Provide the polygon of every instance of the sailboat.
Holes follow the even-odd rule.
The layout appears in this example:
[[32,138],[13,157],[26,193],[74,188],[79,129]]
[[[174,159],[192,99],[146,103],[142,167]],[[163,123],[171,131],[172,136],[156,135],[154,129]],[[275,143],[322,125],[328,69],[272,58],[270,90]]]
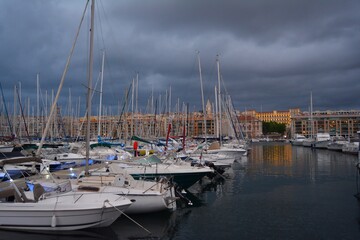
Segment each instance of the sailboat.
[[304,135],[300,134],[295,134],[294,138],[290,140],[291,144],[294,146],[301,146],[303,145],[303,141],[307,138]]
[[154,180],[164,178],[171,179],[171,181],[181,188],[186,189],[192,186],[198,181],[205,176],[214,174],[214,170],[206,166],[190,166],[190,164],[180,161],[179,163],[172,161],[173,159],[168,160],[170,161],[162,160],[155,155],[150,155],[137,158],[130,161],[111,161],[111,164],[109,164],[107,170],[113,173],[117,173],[121,172],[125,170],[129,174],[135,179]]
[[[34,185],[33,191],[25,191],[14,183],[9,174],[7,174],[12,188],[6,190],[6,195],[1,196],[0,209],[0,229],[6,229],[32,231],[56,231],[75,230],[93,227],[104,227],[108,226],[116,220],[123,212],[127,208],[131,205],[131,201],[127,198],[110,193],[99,192],[99,189],[93,188],[89,192],[89,189],[78,189],[74,191],[57,192],[59,191],[46,192],[44,188],[41,184]],[[0,162],[0,167],[6,174],[6,164],[17,164],[31,161],[37,163],[43,163],[39,157],[20,157],[18,158],[5,159]],[[90,49],[90,66],[92,66],[92,55],[94,20],[94,0],[91,0],[91,26]],[[74,44],[67,62],[57,94],[58,99],[61,89],[75,44]],[[37,154],[39,156],[40,151],[49,127],[49,121],[45,128]],[[56,105],[57,98],[53,105],[49,119],[50,119]],[[89,77],[89,90],[91,85],[91,77]],[[89,3],[87,1],[83,16]],[[14,196],[13,201],[9,201],[12,195]],[[56,179],[52,179],[56,184]],[[89,133],[86,138],[89,139]]]
[[[219,160],[222,159],[228,162],[234,162],[238,158],[242,158],[240,157],[247,154],[247,150],[241,147],[227,146],[223,144],[222,139],[222,113],[221,82],[220,65],[219,60],[219,56],[217,56],[216,61],[217,65],[218,87],[215,91],[215,99],[217,99],[217,115],[216,113],[217,119],[217,137],[219,138],[219,142],[214,142],[209,146],[207,147],[205,142],[205,151],[201,153],[202,157],[206,158],[208,155],[213,156],[209,158],[218,158],[218,162],[223,162]],[[199,69],[200,67],[200,59],[199,61]]]

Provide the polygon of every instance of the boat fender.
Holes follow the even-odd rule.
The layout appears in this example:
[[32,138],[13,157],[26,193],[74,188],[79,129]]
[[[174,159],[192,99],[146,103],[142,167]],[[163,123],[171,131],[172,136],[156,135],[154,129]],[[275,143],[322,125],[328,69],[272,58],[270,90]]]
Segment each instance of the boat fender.
[[51,223],[51,227],[56,227],[56,217],[54,214],[52,217]]

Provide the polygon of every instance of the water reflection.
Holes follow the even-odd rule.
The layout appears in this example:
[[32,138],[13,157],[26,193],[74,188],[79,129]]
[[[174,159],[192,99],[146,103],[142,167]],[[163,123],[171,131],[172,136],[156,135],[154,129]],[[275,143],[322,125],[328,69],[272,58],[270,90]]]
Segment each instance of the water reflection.
[[111,229],[113,230],[117,237],[116,239],[160,239],[167,235],[173,231],[176,221],[177,213],[161,212],[163,213],[148,214],[140,215],[136,215],[130,216],[142,226],[151,232],[151,235],[143,229],[138,226],[128,219],[124,217],[118,219],[115,223],[111,225]]
[[302,178],[313,183],[330,177],[332,178],[336,177],[343,178],[354,177],[354,163],[357,159],[356,156],[346,154],[339,152],[330,151],[325,149],[313,149],[300,146],[291,146],[291,144],[268,143],[270,144],[253,145],[248,164],[248,174],[261,174],[267,176],[275,175],[276,176],[282,176],[298,178]]
[[48,233],[39,233],[8,231],[0,231],[1,239],[16,239],[39,240],[61,240],[102,239],[110,240],[127,239],[161,239],[165,236],[171,234],[171,232],[176,230],[174,227],[180,215],[175,212],[162,212],[158,213],[141,215],[133,215],[130,217],[140,224],[149,231],[151,232],[150,234],[124,216],[122,216],[109,227],[76,231]]
[[113,239],[117,239],[116,236],[108,226],[107,228],[103,228],[86,230],[73,231],[59,232],[32,232],[10,231],[0,230],[1,239],[16,239],[37,240],[59,240],[92,239],[107,239],[111,240]]

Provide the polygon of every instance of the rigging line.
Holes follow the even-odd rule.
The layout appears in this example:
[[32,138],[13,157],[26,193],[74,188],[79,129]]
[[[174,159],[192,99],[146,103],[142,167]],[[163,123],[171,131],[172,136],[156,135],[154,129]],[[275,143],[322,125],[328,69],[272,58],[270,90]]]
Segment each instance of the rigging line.
[[[103,26],[101,16],[101,14],[97,14],[99,25],[99,29],[101,40],[103,47],[99,49],[106,49],[105,44],[103,31],[103,27],[101,26]],[[97,5],[97,9],[101,9],[100,8],[97,0],[95,3]]]
[[[204,87],[204,98],[209,100],[210,99],[213,97],[213,88],[209,89],[209,86],[206,90],[206,86],[208,86],[209,85],[205,83],[207,82],[206,81],[203,81]],[[215,77],[216,81],[214,82],[217,82],[217,74],[215,74],[217,68],[216,66],[216,60],[215,63],[213,66],[215,66],[216,67],[212,67],[209,75],[208,76],[208,82],[212,81]],[[207,78],[203,76],[203,80],[204,79],[206,80]],[[217,84],[218,83],[214,84],[217,85]],[[212,97],[209,97],[210,96]]]
[[0,81],[0,88],[1,90],[3,103],[7,119],[10,129],[9,129],[11,133],[12,128],[10,119],[8,114],[5,98],[3,93],[3,89]]
[[[116,49],[122,49],[120,45],[118,45],[118,42],[121,42],[115,39],[113,30],[111,29],[115,29],[112,26],[107,13],[105,9],[102,1],[100,1],[101,11],[104,14],[97,14],[99,15],[103,15],[103,19],[102,17],[103,23],[104,21],[106,25],[109,26],[110,31],[110,37],[115,44],[116,45]],[[112,85],[114,85],[118,83],[118,81],[114,81],[113,79],[119,78],[114,76],[114,73],[112,65],[108,60],[108,56],[109,54],[108,53],[105,57],[105,66],[106,64],[108,70],[106,72],[108,73],[109,77],[109,83]],[[112,96],[113,99],[120,99],[116,96],[118,95],[117,90],[116,92],[114,88],[111,88],[112,91],[110,92]],[[100,30],[104,47],[106,49],[105,43],[104,39],[103,28],[102,29],[103,24],[100,25]]]
[[150,234],[152,234],[149,230],[144,227],[139,223],[137,222],[132,218],[116,207],[117,206],[112,205],[109,201],[105,201],[107,202],[104,202],[104,204],[107,203],[122,214],[134,223],[145,231]]
[[228,94],[230,97],[230,95],[227,90],[224,80],[222,73],[220,79],[223,87],[227,96]]
[[[65,77],[67,73],[70,63],[75,47],[79,34],[83,21],[86,11],[89,1],[89,0],[86,3],[80,23],[71,49],[66,64],[58,89],[56,96],[52,105],[51,110],[49,115],[49,119],[52,119],[55,109],[56,104],[60,94],[62,87],[64,83]],[[43,132],[41,140],[37,150],[36,155],[40,155],[40,152],[45,140],[48,131],[50,127],[50,122],[52,121],[47,121],[45,128]]]
[[125,106],[128,100],[130,90],[132,86],[132,83],[131,83],[125,96],[124,97],[124,101],[121,111],[119,118],[116,124],[116,126],[113,132],[114,132],[115,135],[115,131],[116,132],[118,128],[121,123],[122,117],[124,113],[125,107],[127,106]]
[[21,117],[23,118],[25,130],[28,138],[30,141],[31,142],[27,126],[25,118],[23,109],[20,96],[17,86],[15,86],[16,91],[17,95],[20,108],[21,112]]
[[[81,131],[83,127],[83,126],[85,123],[85,121],[82,121],[80,127],[79,127],[76,139],[78,139],[80,137]],[[97,93],[96,89],[96,86],[100,77],[100,72],[97,80],[95,84],[95,88],[90,90],[92,90],[91,101],[93,98],[96,91]],[[88,110],[87,108],[84,115],[84,118],[85,120]],[[89,86],[85,86],[86,88]]]
[[245,140],[244,133],[242,129],[242,127],[238,117],[237,116],[236,111],[234,107],[233,101],[232,101],[230,97],[231,103],[230,101],[232,109],[233,110],[235,114],[235,118],[237,123],[239,127],[239,129],[241,136],[242,139]]
[[[226,108],[227,111],[232,125],[234,133],[236,138],[239,142],[240,144],[240,141],[236,127],[234,120],[231,113],[229,103],[227,103],[227,101],[223,104],[225,104]],[[236,119],[236,114],[235,117]]]
[[[226,95],[230,96],[230,95],[227,90],[224,80],[222,75],[221,74],[221,78],[220,78],[222,82],[224,90],[226,94]],[[236,116],[237,121],[239,123],[240,129],[240,133],[243,140],[244,138],[243,133],[241,128],[241,124],[240,124],[238,119],[237,118]],[[236,113],[233,102],[231,99],[231,104],[232,108],[235,113],[235,115],[237,114]]]

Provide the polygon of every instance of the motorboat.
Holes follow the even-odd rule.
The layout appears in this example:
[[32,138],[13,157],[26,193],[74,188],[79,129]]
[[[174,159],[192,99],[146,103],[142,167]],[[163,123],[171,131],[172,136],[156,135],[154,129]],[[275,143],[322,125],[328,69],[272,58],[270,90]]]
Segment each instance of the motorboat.
[[203,154],[199,153],[201,154],[192,154],[189,156],[189,160],[191,160],[191,163],[194,164],[200,164],[204,163],[206,165],[212,164],[217,167],[224,168],[228,168],[232,166],[232,165],[235,161],[236,160],[235,157],[225,155],[221,154]]
[[348,143],[350,142],[348,141],[343,137],[335,137],[328,143],[327,147],[329,150],[338,151],[342,151],[343,146]]
[[327,149],[328,143],[330,143],[331,140],[330,135],[329,133],[317,133],[315,139],[314,144],[313,142],[312,147],[317,148]]
[[[110,193],[106,193],[100,192],[95,189],[91,191],[83,190],[60,192],[53,191],[47,193],[41,184],[34,184],[33,191],[26,191],[22,188],[18,188],[11,178],[10,180],[10,188],[0,194],[0,225],[0,229],[18,230],[25,231],[63,231],[76,230],[93,227],[106,227],[113,223],[123,212],[127,208],[131,205],[131,201],[127,198]],[[32,161],[41,163],[40,159],[33,157],[25,157],[23,158],[9,159],[1,161],[0,166],[6,172],[4,166],[8,163],[19,163],[23,161]]]
[[359,142],[350,142],[348,143],[343,145],[342,148],[342,152],[351,154],[358,155],[359,151]]
[[294,138],[290,140],[290,143],[295,146],[302,146],[304,141],[307,138],[303,135],[299,134],[295,134],[295,137]]
[[311,138],[308,138],[304,139],[302,143],[304,144],[301,144],[305,147],[312,147],[314,142],[315,142],[315,139],[310,137]]
[[172,185],[168,180],[164,178],[157,182],[153,181],[135,180],[131,175],[123,173],[121,174],[116,174],[108,172],[94,171],[89,171],[90,176],[83,176],[81,175],[76,179],[71,180],[74,188],[82,189],[90,186],[99,188],[101,192],[108,193],[113,193],[128,198],[133,204],[125,210],[125,213],[130,214],[140,214],[163,211],[167,210],[172,211],[176,210],[176,200],[174,187]]
[[172,161],[167,162],[163,162],[155,155],[145,156],[136,158],[129,161],[110,161],[107,169],[109,172],[116,173],[121,172],[125,170],[129,174],[135,179],[153,180],[157,179],[161,179],[163,177],[170,179],[182,188],[187,189],[198,181],[203,177],[210,174],[214,174],[214,170],[206,166],[192,166],[189,164],[177,164]]
[[72,191],[64,194],[53,195],[49,197],[43,195],[39,198],[30,199],[21,194],[14,192],[16,196],[14,202],[0,202],[0,229],[24,230],[37,231],[44,231],[77,230],[92,227],[105,227],[111,225],[131,203],[130,200],[111,193],[75,192]]
[[224,155],[228,157],[233,157],[234,159],[242,156],[247,154],[247,150],[241,147],[232,147],[220,146],[219,142],[214,142],[206,149],[204,154],[219,154]]
[[16,197],[14,202],[0,202],[0,229],[24,230],[33,231],[51,231],[76,230],[93,227],[105,227],[111,225],[131,203],[130,200],[111,193],[83,192],[70,192],[63,194],[54,195],[47,197],[43,195],[39,198],[30,199],[26,197],[22,197],[23,194],[18,194],[14,191]]
[[125,211],[128,214],[140,214],[167,210],[172,211],[176,209],[176,203],[175,190],[173,184],[165,178],[160,179],[160,181],[154,181],[136,180],[124,170],[120,169],[115,173],[110,172],[108,168],[109,163],[107,164],[98,164],[92,165],[92,168],[85,172],[84,168],[76,168],[54,172],[50,175],[54,176],[55,180],[43,173],[41,177],[36,179],[32,178],[31,181],[27,181],[27,184],[31,190],[31,186],[37,183],[41,184],[48,193],[59,191],[64,192],[69,191],[69,187],[61,182],[71,181],[72,189],[77,190],[91,189],[95,188],[98,192],[111,193],[129,198],[133,204]]

